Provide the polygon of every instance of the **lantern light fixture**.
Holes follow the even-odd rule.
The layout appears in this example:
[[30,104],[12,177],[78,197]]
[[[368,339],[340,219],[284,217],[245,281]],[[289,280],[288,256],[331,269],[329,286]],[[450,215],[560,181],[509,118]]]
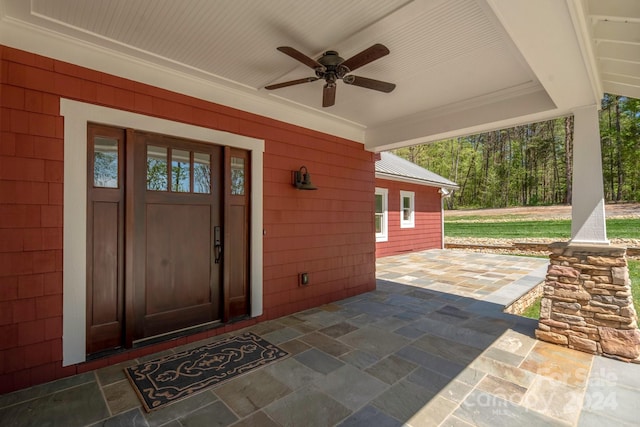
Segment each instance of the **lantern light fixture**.
[[311,181],[310,175],[306,167],[304,165],[297,171],[293,171],[293,184],[297,189],[302,190],[317,190],[318,188],[313,185]]

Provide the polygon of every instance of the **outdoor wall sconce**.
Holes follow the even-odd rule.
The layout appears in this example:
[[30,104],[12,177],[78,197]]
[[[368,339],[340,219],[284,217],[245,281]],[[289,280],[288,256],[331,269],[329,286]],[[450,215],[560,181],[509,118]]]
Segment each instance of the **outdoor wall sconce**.
[[298,171],[293,171],[293,184],[297,189],[304,190],[317,190],[318,188],[314,186],[311,182],[310,174],[308,172],[306,166],[302,166]]

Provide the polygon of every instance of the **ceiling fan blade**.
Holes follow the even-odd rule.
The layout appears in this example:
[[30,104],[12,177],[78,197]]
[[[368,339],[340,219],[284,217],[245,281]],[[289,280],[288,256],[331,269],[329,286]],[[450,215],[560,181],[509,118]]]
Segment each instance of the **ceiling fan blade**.
[[323,107],[329,107],[335,105],[336,85],[334,84],[325,84],[323,91]]
[[363,77],[350,75],[345,77],[343,81],[347,84],[375,90],[383,92],[388,93],[394,90],[396,86],[395,84],[377,80]]
[[384,45],[380,44],[375,44],[352,57],[344,61],[341,65],[345,66],[351,71],[361,67],[371,62],[389,54],[391,52]]
[[306,77],[308,78],[299,79],[285,82],[271,85],[265,86],[265,89],[270,90],[291,86],[304,83],[312,82],[318,80],[318,78],[316,77]]
[[313,69],[318,67],[322,68],[322,65],[313,59],[309,57],[295,49],[291,47],[283,46],[276,49],[280,51]]

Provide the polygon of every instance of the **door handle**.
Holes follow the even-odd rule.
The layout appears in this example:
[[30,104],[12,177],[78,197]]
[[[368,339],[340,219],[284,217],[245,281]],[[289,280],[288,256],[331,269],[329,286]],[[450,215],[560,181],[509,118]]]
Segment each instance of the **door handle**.
[[214,229],[214,255],[215,259],[214,260],[217,265],[220,262],[223,252],[222,236],[221,231],[221,227],[219,226],[215,226]]

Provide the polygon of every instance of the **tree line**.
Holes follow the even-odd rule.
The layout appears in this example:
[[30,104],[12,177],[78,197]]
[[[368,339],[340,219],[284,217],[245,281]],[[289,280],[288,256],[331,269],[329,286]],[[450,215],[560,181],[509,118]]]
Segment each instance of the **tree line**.
[[[570,204],[572,197],[572,179],[573,133],[574,124],[573,115],[551,120],[395,150],[396,154],[457,183],[461,187],[447,200],[448,208],[492,208],[514,206],[562,204]],[[605,198],[606,202],[640,201],[640,100],[612,95],[605,95],[600,113],[600,130]]]

